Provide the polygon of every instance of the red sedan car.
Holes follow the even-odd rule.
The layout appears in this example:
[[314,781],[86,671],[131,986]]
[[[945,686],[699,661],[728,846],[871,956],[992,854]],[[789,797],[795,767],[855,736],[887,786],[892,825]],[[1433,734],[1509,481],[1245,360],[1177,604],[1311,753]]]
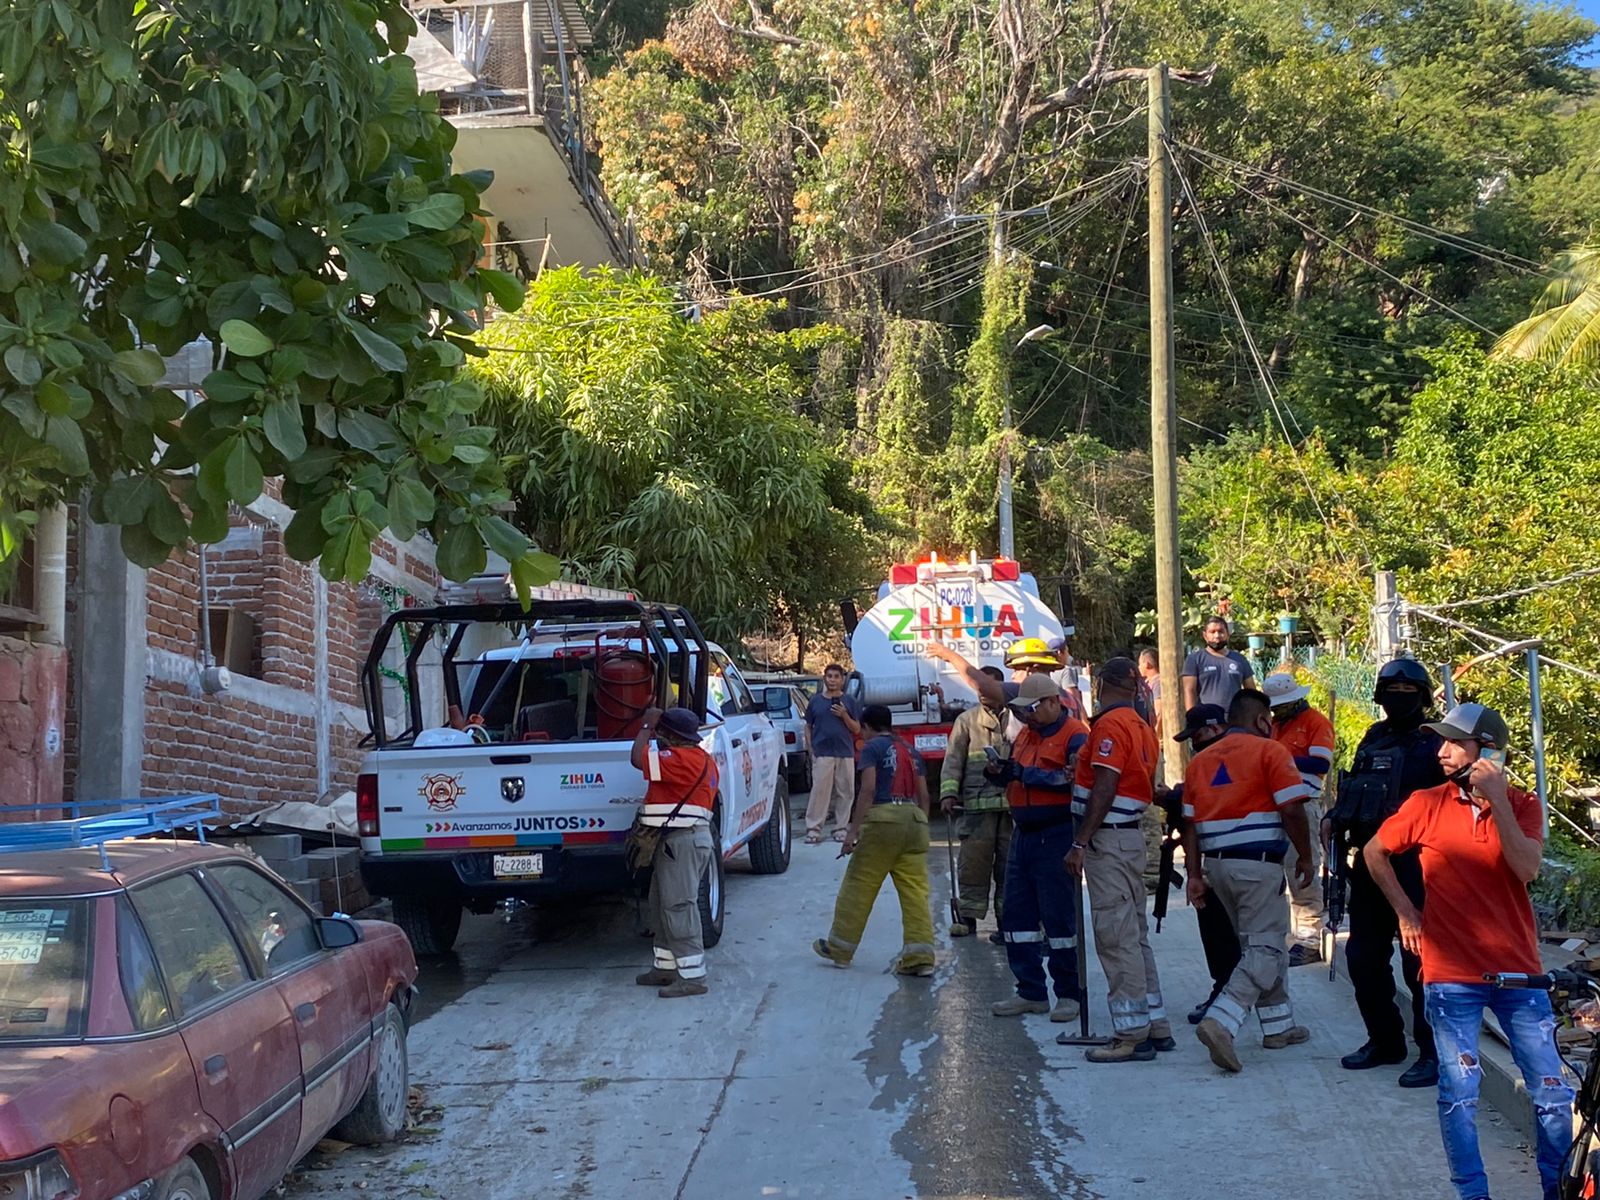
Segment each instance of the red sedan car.
[[0,1200],[257,1200],[326,1133],[361,1143],[392,1139],[404,1126],[409,1085],[406,1033],[417,965],[401,930],[387,923],[318,917],[275,876],[246,854],[192,842],[120,840],[97,847],[0,855]]

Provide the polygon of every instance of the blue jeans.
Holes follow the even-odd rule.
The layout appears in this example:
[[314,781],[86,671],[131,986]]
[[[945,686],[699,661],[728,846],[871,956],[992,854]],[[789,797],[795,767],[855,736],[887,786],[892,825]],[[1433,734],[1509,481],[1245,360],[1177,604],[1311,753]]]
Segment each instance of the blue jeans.
[[1572,1140],[1573,1091],[1564,1078],[1554,1036],[1555,1021],[1547,994],[1543,991],[1502,989],[1484,985],[1446,983],[1425,985],[1426,1014],[1437,1041],[1439,1060],[1438,1104],[1443,1142],[1452,1180],[1462,1200],[1479,1200],[1490,1195],[1477,1137],[1476,1115],[1482,1069],[1477,1050],[1484,1008],[1492,1009],[1506,1035],[1535,1110],[1537,1129],[1537,1159],[1545,1200],[1556,1200],[1561,1167]]
[[1072,847],[1074,823],[1069,819],[1042,829],[1028,829],[1015,825],[1006,868],[1003,908],[1000,925],[1019,997],[1037,1002],[1048,999],[1045,960],[1057,998],[1077,998],[1079,989],[1076,955],[1077,935],[1074,894],[1079,885],[1067,871],[1063,860]]

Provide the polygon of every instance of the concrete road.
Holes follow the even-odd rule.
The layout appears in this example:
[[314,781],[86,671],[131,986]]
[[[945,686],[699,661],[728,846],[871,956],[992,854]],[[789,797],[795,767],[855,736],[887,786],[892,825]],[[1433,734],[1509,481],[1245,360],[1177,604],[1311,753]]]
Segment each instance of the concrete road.
[[[1060,1028],[1041,1017],[1000,1021],[987,1006],[1012,992],[1002,950],[982,936],[951,942],[941,933],[940,967],[932,980],[901,979],[886,972],[899,943],[898,909],[887,885],[853,968],[842,972],[814,957],[808,943],[826,930],[842,865],[833,846],[797,842],[788,874],[761,878],[736,862],[729,872],[726,937],[711,955],[711,994],[669,1003],[632,983],[651,958],[631,902],[609,901],[562,913],[521,914],[509,927],[497,918],[468,918],[457,956],[424,969],[423,1014],[409,1037],[413,1080],[442,1111],[424,1132],[380,1153],[353,1147],[331,1160],[313,1155],[291,1179],[288,1195],[578,1200],[757,1200],[766,1196],[823,1200],[1116,1198],[1275,1200],[1290,1197],[1450,1200],[1432,1093],[1399,1090],[1394,1070],[1350,1074],[1336,1060],[1363,1040],[1347,984],[1315,968],[1296,969],[1291,983],[1299,1020],[1314,1031],[1309,1045],[1268,1054],[1254,1037],[1241,1038],[1244,1074],[1228,1077],[1215,1068],[1180,1016],[1207,988],[1192,912],[1178,904],[1155,944],[1169,1006],[1179,1015],[1179,1049],[1150,1064],[1095,1066],[1053,1040]],[[1537,1196],[1538,1178],[1525,1148],[1490,1109],[1480,1115],[1486,1161],[1498,1196]],[[936,912],[948,911],[943,843],[931,853]],[[1092,963],[1093,1026],[1108,1028],[1102,979]]]

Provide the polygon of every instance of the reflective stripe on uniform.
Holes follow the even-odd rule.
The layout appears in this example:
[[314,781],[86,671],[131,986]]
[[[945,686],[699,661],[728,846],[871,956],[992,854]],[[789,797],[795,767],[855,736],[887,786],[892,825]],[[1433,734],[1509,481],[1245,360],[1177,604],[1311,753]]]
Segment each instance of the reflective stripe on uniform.
[[654,964],[658,969],[673,970],[676,966],[676,959],[671,951],[658,947],[654,949]]
[[[1148,802],[1119,794],[1114,796],[1108,815],[1110,819],[1121,818],[1127,820],[1135,820],[1141,817],[1149,806]],[[1084,789],[1075,787],[1072,809],[1075,816],[1082,817],[1087,815],[1088,791]]]
[[1152,1022],[1162,1021],[1166,1020],[1163,996],[1159,993],[1151,993],[1146,995],[1146,1004],[1149,1017]]
[[1288,1032],[1293,1026],[1292,1005],[1286,1003],[1281,1005],[1259,1006],[1256,1011],[1263,1034],[1270,1035]]
[[1109,1005],[1114,1033],[1122,1033],[1147,1027],[1150,1023],[1150,1016],[1144,1003],[1136,1000],[1110,1000]]
[[1058,949],[1075,949],[1078,943],[1076,936],[1070,936],[1068,937],[1050,937],[1047,939],[1049,948],[1053,950]]
[[1247,1011],[1224,992],[1211,1003],[1208,1014],[1226,1029],[1232,1035],[1237,1033],[1242,1025]]
[[1003,931],[1004,940],[1013,943],[1038,943],[1044,941],[1044,934],[1039,931]]
[[1202,852],[1233,848],[1260,847],[1268,849],[1279,847],[1285,839],[1280,813],[1274,812],[1254,813],[1244,817],[1196,821],[1194,825]]
[[902,956],[913,955],[926,955],[931,956],[935,953],[933,944],[915,943],[904,943],[902,950]]

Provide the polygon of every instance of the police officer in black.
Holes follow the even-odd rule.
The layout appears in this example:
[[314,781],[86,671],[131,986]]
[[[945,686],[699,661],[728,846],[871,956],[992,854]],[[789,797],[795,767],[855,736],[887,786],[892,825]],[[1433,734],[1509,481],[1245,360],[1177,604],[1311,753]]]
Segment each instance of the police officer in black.
[[[1355,859],[1346,872],[1349,886],[1347,964],[1369,1040],[1358,1050],[1340,1059],[1343,1068],[1361,1070],[1404,1063],[1408,1056],[1391,963],[1399,929],[1396,914],[1367,871],[1360,849],[1413,792],[1442,784],[1445,779],[1437,757],[1441,738],[1422,727],[1432,700],[1432,681],[1423,665],[1403,656],[1384,665],[1378,673],[1374,699],[1386,715],[1369,729],[1358,746],[1351,769],[1341,777],[1336,805],[1323,824],[1324,844],[1334,837],[1334,853]],[[1424,1015],[1419,958],[1401,948],[1402,971],[1412,997],[1412,1030],[1420,1058],[1398,1078],[1400,1086],[1414,1088],[1437,1086],[1438,1066],[1434,1039]],[[1423,883],[1417,851],[1392,858],[1400,884],[1420,910],[1423,905]]]

